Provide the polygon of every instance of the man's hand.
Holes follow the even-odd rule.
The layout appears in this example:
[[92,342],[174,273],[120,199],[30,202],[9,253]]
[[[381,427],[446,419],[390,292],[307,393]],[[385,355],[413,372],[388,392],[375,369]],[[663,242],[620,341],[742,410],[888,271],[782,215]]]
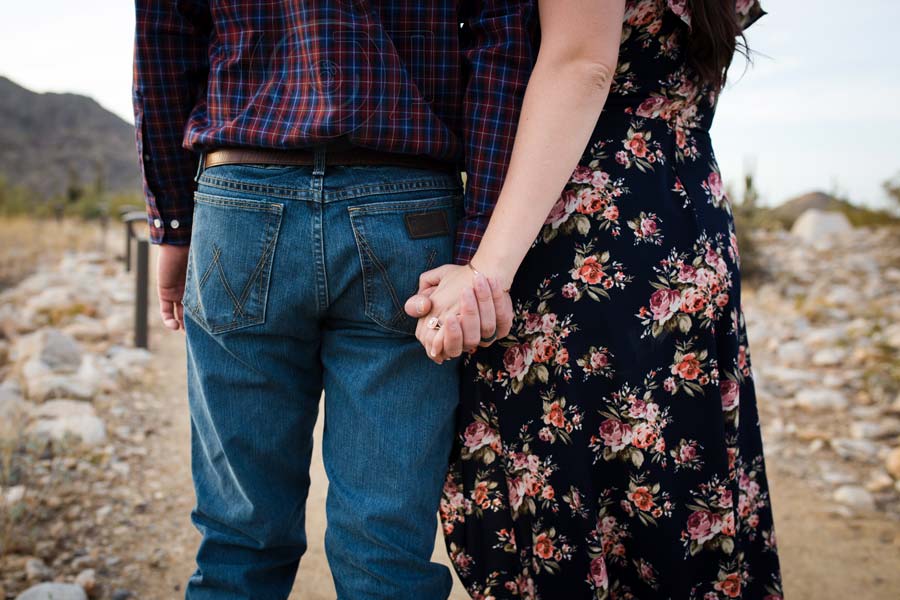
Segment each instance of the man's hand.
[[166,328],[176,331],[184,328],[182,299],[184,292],[189,246],[162,244],[159,249],[157,276],[159,301],[162,320]]

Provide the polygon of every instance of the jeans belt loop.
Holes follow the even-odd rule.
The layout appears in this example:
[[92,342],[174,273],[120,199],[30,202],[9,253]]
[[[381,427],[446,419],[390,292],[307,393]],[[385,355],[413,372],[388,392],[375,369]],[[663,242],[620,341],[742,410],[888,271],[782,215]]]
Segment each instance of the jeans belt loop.
[[198,182],[201,175],[204,169],[205,160],[206,152],[201,150],[199,154],[198,166],[195,174],[194,181]]

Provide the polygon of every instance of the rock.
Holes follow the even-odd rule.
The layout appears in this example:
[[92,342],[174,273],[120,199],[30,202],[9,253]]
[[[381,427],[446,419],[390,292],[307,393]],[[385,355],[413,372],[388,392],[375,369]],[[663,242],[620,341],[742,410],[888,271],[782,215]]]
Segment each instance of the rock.
[[152,360],[152,355],[149,351],[139,348],[128,348],[119,346],[115,346],[110,349],[108,353],[110,361],[117,371],[127,380],[137,380],[143,373]]
[[900,447],[896,447],[889,452],[885,460],[885,467],[888,473],[896,480],[900,481]]
[[796,219],[791,230],[791,234],[816,248],[824,249],[830,247],[836,238],[853,230],[852,226],[847,218],[843,213],[813,209],[808,209]]
[[783,364],[790,367],[795,367],[804,365],[809,358],[809,351],[806,345],[802,342],[795,340],[791,340],[783,343],[777,346],[776,353],[779,363]]
[[14,356],[16,361],[38,360],[50,370],[56,372],[72,372],[76,371],[81,362],[83,352],[79,344],[70,336],[55,328],[46,328],[18,339],[14,349]]
[[87,600],[87,596],[84,590],[78,585],[57,583],[42,583],[26,590],[16,597],[16,600]]
[[76,584],[82,587],[89,597],[96,588],[96,578],[94,569],[85,569],[79,573],[75,580]]
[[885,343],[895,349],[900,350],[900,321],[887,327],[883,333]]
[[839,347],[833,347],[829,348],[824,348],[815,352],[812,357],[812,363],[817,366],[834,366],[842,364],[845,360],[847,356],[847,351]]
[[895,438],[900,435],[900,422],[894,418],[887,418],[879,422],[862,421],[851,423],[850,428],[851,436],[858,439],[888,439]]
[[75,316],[71,323],[64,327],[63,331],[77,340],[89,342],[98,342],[107,338],[108,332],[105,322],[95,318],[80,314]]
[[882,492],[891,488],[894,482],[890,476],[883,472],[878,472],[871,477],[865,486],[868,491],[875,493]]
[[53,575],[52,572],[46,564],[40,558],[30,558],[26,561],[25,570],[26,579],[31,582],[38,581],[45,581],[51,579]]
[[849,404],[847,397],[838,391],[825,388],[806,388],[799,391],[794,398],[797,405],[808,410],[841,410],[846,409]]
[[93,406],[87,402],[66,399],[64,400],[52,400],[45,403],[36,408],[32,415],[37,419],[29,428],[29,432],[38,436],[48,436],[53,439],[62,440],[68,435],[79,437],[85,444],[94,445],[104,442],[106,438],[105,426],[102,420],[96,416]]
[[128,590],[119,588],[114,591],[112,595],[112,600],[127,600],[132,597],[132,593]]
[[846,485],[838,488],[834,493],[833,497],[835,501],[846,506],[859,510],[870,511],[875,509],[875,502],[871,493],[862,487]]
[[831,446],[839,456],[845,459],[868,461],[874,460],[878,454],[878,446],[874,443],[868,440],[838,438],[831,440]]
[[16,504],[24,499],[27,488],[23,485],[16,485],[5,489],[1,488],[3,502],[8,506]]
[[27,417],[29,405],[22,399],[20,395],[4,388],[0,388],[0,438],[8,437],[13,438]]

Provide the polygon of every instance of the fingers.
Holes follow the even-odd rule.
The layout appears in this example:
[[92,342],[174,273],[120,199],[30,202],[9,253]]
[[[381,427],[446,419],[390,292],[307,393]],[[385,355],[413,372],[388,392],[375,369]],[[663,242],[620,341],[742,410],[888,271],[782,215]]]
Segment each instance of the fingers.
[[477,299],[478,309],[480,320],[480,325],[479,343],[483,339],[489,339],[495,336],[497,332],[496,314],[491,286],[487,279],[483,275],[479,274],[475,276],[474,285],[475,287],[474,292]]
[[436,286],[440,283],[447,271],[454,266],[448,264],[422,273],[419,278],[419,290],[420,294],[425,289]]
[[175,302],[160,299],[160,311],[164,326],[169,329],[175,331],[179,329],[180,325],[179,321],[176,317],[175,312]]
[[[456,358],[462,354],[463,344],[463,333],[459,317],[455,315],[448,315],[445,320],[442,327],[435,338],[432,348],[432,357],[445,358]],[[442,348],[438,347],[438,341],[442,342]]]
[[405,304],[404,309],[407,315],[418,319],[428,314],[432,308],[432,303],[429,297],[425,294],[420,293],[413,296],[408,299]]
[[462,334],[462,349],[467,352],[473,350],[479,345],[481,338],[481,330],[478,306],[474,291],[470,287],[461,293],[460,302],[460,323]]
[[175,309],[174,314],[175,318],[179,325],[182,332],[185,332],[184,319],[184,305],[180,302],[176,302],[174,308]]
[[492,278],[490,282],[493,303],[496,314],[496,335],[497,339],[502,339],[509,335],[512,327],[514,315],[511,298],[509,293],[503,291],[502,287],[497,279]]

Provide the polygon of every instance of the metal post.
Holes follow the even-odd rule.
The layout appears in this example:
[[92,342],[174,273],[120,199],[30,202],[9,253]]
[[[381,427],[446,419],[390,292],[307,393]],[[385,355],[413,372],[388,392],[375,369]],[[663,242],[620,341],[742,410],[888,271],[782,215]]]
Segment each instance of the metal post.
[[149,240],[137,238],[136,266],[135,320],[134,344],[137,348],[148,348],[148,299],[149,277]]
[[132,237],[133,235],[131,223],[127,221],[125,223],[125,242],[124,263],[126,272],[130,271],[131,267],[131,259]]

